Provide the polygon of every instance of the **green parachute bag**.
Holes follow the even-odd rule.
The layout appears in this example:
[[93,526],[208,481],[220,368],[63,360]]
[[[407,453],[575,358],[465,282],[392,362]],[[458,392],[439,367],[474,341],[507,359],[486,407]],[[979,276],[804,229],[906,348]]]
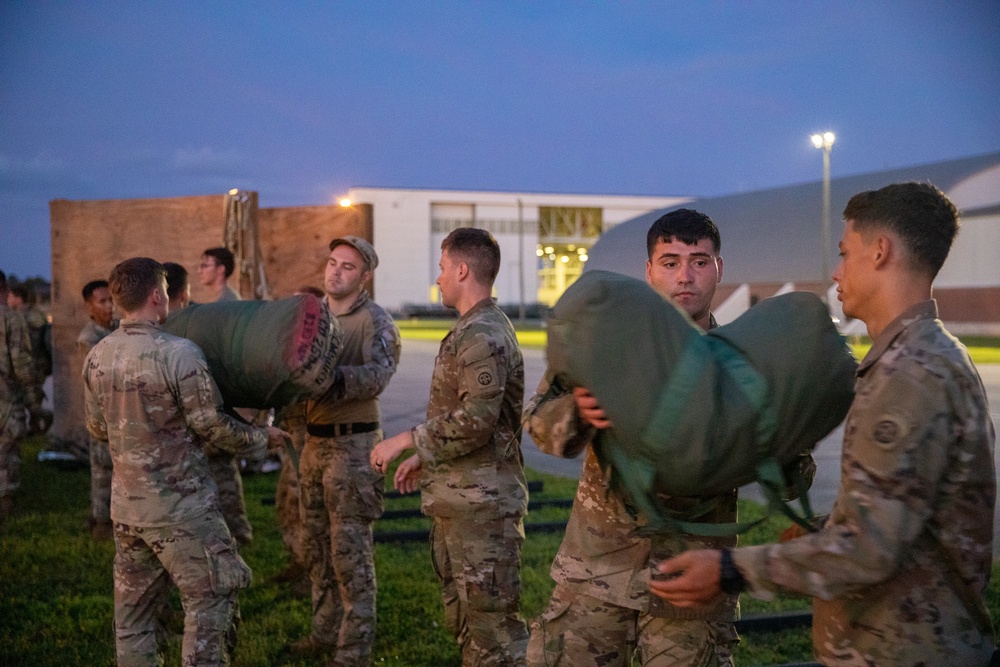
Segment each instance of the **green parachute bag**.
[[[601,431],[594,444],[600,461],[611,468],[612,482],[646,518],[651,532],[677,526],[662,508],[656,496],[712,496],[758,480],[773,506],[804,524],[779,498],[788,483],[781,471],[841,424],[852,401],[856,362],[832,322],[825,305],[812,293],[796,292],[763,300],[731,323],[704,333],[688,316],[641,281],[613,272],[587,271],[559,299],[548,322],[547,363],[563,388],[587,386],[612,421],[614,427]],[[726,534],[694,530],[685,524],[685,533]],[[804,493],[800,493],[807,514],[811,514]]]
[[201,348],[227,407],[264,409],[281,407],[306,398],[319,397],[329,389],[335,377],[335,366],[342,348],[343,333],[338,319],[332,315],[325,303],[313,295],[306,294],[273,301],[231,301],[191,305],[170,315],[163,327],[169,333],[190,339]]

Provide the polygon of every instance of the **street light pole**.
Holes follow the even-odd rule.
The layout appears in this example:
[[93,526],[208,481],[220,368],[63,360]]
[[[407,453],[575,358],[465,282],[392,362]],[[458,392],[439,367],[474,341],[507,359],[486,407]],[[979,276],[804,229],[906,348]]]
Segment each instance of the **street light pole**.
[[823,149],[823,177],[821,243],[821,283],[823,287],[823,301],[827,299],[826,293],[830,278],[829,264],[828,260],[830,241],[830,152],[836,136],[831,132],[811,135],[811,139],[815,147]]

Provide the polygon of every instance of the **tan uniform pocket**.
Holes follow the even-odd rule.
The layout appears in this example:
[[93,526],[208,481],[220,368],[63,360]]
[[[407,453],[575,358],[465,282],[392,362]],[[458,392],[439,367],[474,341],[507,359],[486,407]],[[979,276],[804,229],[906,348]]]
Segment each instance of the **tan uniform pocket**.
[[210,579],[212,591],[219,595],[226,595],[234,591],[241,590],[249,587],[252,579],[252,573],[249,567],[238,553],[234,543],[229,543],[217,538],[206,543],[205,550],[209,565]]

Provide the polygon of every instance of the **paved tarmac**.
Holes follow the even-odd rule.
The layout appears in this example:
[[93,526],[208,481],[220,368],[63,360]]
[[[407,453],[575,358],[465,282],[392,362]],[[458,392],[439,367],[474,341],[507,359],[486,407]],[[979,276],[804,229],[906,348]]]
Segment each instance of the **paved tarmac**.
[[[404,339],[400,367],[380,399],[384,429],[387,437],[408,429],[424,420],[434,362],[439,343]],[[838,427],[829,436],[819,443],[813,454],[817,464],[817,474],[810,492],[810,501],[816,513],[827,513],[833,505],[840,479],[840,456],[843,433],[842,427]],[[578,479],[582,465],[582,457],[570,460],[549,456],[539,451],[526,433],[522,440],[522,450],[528,467],[545,473]],[[986,388],[995,429],[1000,433],[1000,364],[989,364],[978,367]],[[525,364],[526,386],[526,398],[533,394],[545,370],[544,350],[524,349],[523,353]],[[740,497],[763,501],[756,484],[741,488]],[[994,556],[1000,555],[1000,540],[994,540]],[[1000,504],[998,504],[994,525],[1000,527]]]

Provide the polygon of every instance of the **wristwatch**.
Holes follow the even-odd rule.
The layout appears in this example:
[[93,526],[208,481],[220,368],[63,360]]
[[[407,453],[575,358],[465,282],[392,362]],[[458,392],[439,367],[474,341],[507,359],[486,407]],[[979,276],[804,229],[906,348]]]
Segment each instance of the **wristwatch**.
[[732,558],[732,554],[729,549],[723,548],[721,552],[720,569],[720,589],[725,593],[731,595],[737,594],[743,591],[747,588],[747,583],[743,575],[735,565]]

